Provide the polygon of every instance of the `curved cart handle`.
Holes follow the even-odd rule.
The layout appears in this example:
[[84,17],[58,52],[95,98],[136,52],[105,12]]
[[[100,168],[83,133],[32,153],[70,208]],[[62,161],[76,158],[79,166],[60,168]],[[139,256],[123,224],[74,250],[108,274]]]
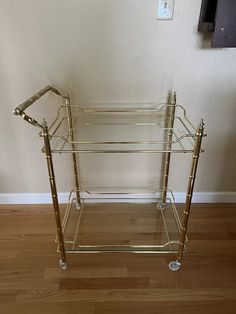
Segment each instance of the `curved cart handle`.
[[22,116],[24,120],[25,120],[31,124],[38,127],[43,128],[43,126],[30,116],[26,115],[25,110],[35,102],[40,99],[43,95],[50,91],[64,98],[68,98],[68,96],[66,96],[61,93],[56,89],[53,87],[48,85],[48,86],[45,87],[24,102],[14,109],[13,114]]

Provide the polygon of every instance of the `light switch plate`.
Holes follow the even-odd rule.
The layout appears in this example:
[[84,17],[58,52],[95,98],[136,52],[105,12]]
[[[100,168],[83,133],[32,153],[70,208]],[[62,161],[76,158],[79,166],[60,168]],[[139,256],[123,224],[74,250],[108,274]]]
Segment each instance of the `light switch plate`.
[[158,0],[158,6],[157,19],[164,20],[171,20],[173,19],[174,5],[174,1],[176,0]]

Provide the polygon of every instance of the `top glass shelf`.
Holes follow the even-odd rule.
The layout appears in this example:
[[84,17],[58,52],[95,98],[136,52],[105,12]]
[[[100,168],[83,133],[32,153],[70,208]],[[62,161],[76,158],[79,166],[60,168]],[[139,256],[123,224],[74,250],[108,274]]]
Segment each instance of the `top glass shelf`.
[[[196,128],[187,118],[185,109],[180,105],[158,104],[99,104],[91,105],[78,106],[74,105],[60,107],[56,118],[49,128],[52,153],[68,153],[72,152],[89,153],[161,153],[166,152],[185,153],[189,153],[193,152],[196,133]],[[173,108],[175,112],[175,116],[173,118]],[[71,117],[72,124],[70,124],[70,111]]]

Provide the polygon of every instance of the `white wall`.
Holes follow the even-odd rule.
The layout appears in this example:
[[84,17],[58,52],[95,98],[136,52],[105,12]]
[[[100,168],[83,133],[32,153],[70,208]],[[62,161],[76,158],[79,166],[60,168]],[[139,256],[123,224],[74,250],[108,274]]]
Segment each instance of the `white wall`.
[[[178,99],[187,109],[195,124],[204,116],[208,135],[204,143],[206,151],[201,158],[196,191],[236,191],[236,149],[235,145],[236,97],[236,51],[232,49],[209,49],[210,42],[203,39],[197,31],[201,0],[176,0],[175,12],[173,21],[156,21],[157,0],[0,0],[0,104],[1,108],[0,123],[0,140],[1,144],[0,163],[0,193],[33,192],[45,192],[49,191],[45,161],[40,152],[41,141],[37,136],[37,130],[18,118],[11,115],[12,109],[45,85],[50,84],[60,89],[71,93],[74,103],[95,101],[120,102],[164,101],[169,90],[177,90]],[[180,175],[187,158],[176,157],[177,168],[171,170],[171,185],[175,191],[184,191],[186,187],[186,180],[181,180]],[[60,183],[59,190],[65,191],[64,177],[69,181],[70,171],[64,168],[63,163],[59,160],[59,166],[63,174],[57,174]],[[43,101],[45,116],[52,113],[55,97],[47,96]],[[35,114],[41,110],[40,105],[35,105],[31,112]]]

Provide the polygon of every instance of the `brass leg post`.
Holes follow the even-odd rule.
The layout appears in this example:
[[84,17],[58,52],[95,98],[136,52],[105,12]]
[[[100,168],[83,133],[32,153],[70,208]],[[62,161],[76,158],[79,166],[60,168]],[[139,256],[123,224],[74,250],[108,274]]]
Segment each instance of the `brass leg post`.
[[[165,155],[164,168],[163,183],[162,194],[162,198],[161,203],[158,204],[158,208],[162,210],[164,210],[166,205],[166,200],[168,187],[169,173],[170,166],[171,152],[167,152]],[[173,131],[175,115],[176,103],[176,93],[174,93],[174,94],[171,101],[171,108],[170,106],[167,115],[168,113],[168,119],[166,125],[167,130],[168,128],[168,135],[167,139],[168,141],[167,146],[167,150],[171,150],[171,144],[173,136]]]
[[43,134],[42,132],[44,139],[45,149],[47,164],[48,169],[50,186],[55,216],[57,231],[58,240],[59,244],[59,249],[61,257],[59,263],[63,270],[67,268],[66,260],[66,256],[63,237],[61,222],[59,209],[59,205],[57,192],[56,183],[53,165],[52,156],[49,137],[48,129],[46,121],[44,120],[42,124],[43,130]]
[[[80,197],[79,184],[78,166],[77,163],[77,157],[75,152],[72,153],[73,168],[74,172],[74,176],[76,192],[77,204],[77,208],[80,209],[81,205]],[[74,137],[73,126],[72,115],[70,103],[70,97],[68,96],[67,95],[66,100],[67,116],[68,120],[69,134],[71,143],[72,151],[75,151]]]
[[186,197],[186,201],[184,215],[184,220],[181,232],[180,239],[179,247],[178,251],[177,260],[175,261],[170,262],[169,267],[172,271],[175,271],[180,269],[183,257],[185,243],[186,241],[187,230],[190,212],[192,200],[194,186],[196,177],[197,169],[201,148],[202,138],[204,134],[204,125],[203,120],[198,127],[197,129],[195,142],[194,153],[193,152],[191,171],[190,173],[188,185]]

